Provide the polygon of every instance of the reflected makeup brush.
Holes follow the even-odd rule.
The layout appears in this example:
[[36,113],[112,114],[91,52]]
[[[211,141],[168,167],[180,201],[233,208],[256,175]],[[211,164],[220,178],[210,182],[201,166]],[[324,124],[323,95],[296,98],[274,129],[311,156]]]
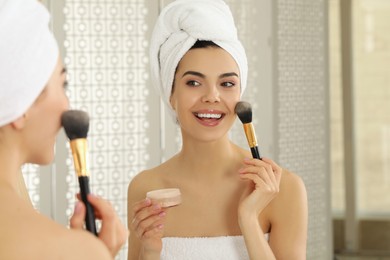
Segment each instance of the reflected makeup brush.
[[94,211],[93,208],[87,199],[87,195],[90,193],[89,184],[89,175],[87,156],[87,135],[89,128],[89,117],[87,113],[83,111],[77,110],[68,110],[62,114],[61,122],[66,134],[70,141],[70,145],[72,153],[75,170],[77,175],[80,189],[81,198],[86,207],[85,225],[87,230],[96,235],[97,235]]
[[254,158],[261,159],[260,154],[258,148],[257,141],[254,128],[252,122],[252,109],[250,103],[243,101],[241,101],[237,103],[235,107],[235,111],[243,125],[243,126],[248,143],[249,146],[251,150],[252,156]]

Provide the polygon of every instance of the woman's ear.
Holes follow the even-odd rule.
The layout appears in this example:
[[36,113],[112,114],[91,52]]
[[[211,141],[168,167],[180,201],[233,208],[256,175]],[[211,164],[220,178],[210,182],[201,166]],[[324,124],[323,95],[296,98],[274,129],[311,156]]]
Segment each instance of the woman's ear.
[[28,113],[24,113],[24,114],[12,122],[11,121],[11,125],[14,129],[19,130],[24,128],[26,124],[28,115],[26,114]]

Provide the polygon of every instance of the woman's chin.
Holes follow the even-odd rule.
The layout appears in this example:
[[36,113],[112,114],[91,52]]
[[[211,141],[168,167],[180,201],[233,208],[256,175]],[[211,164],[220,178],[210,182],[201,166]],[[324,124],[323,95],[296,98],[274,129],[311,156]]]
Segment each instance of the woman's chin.
[[46,154],[43,154],[39,157],[35,158],[29,162],[27,163],[30,163],[44,166],[52,163],[54,159],[54,151],[51,152]]

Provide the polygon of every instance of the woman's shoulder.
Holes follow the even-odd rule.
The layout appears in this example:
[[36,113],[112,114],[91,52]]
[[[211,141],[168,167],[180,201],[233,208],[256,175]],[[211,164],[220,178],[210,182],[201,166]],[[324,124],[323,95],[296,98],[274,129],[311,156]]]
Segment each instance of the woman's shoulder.
[[155,167],[148,169],[142,171],[133,177],[129,184],[128,189],[128,197],[133,198],[137,200],[144,198],[146,193],[151,190],[164,188],[168,187],[171,179],[171,175],[174,170],[175,159],[173,158]]
[[167,166],[167,162],[154,167],[149,169],[147,169],[142,171],[135,175],[130,182],[129,187],[136,188],[138,188],[146,186],[153,186],[157,185],[162,181],[163,181]]
[[[113,259],[108,249],[101,240],[98,239],[90,233],[84,230],[65,229],[59,237],[58,241],[55,243],[61,248],[62,254],[60,255],[65,259]],[[68,255],[68,257],[64,257],[62,256]],[[55,246],[52,248],[56,248]]]
[[283,167],[282,172],[280,186],[280,190],[281,192],[285,192],[293,190],[300,190],[305,189],[304,183],[301,177],[295,173],[292,172],[284,168]]
[[272,208],[274,212],[279,212],[284,211],[282,212],[293,210],[299,208],[305,208],[307,204],[307,197],[305,185],[303,179],[298,175],[286,169],[282,169],[282,173],[280,183],[279,193],[278,194],[271,204],[271,208]]
[[[4,213],[2,219],[4,223],[0,223],[1,228],[3,232],[0,236],[0,259],[58,259],[62,258],[67,259],[110,259],[110,255],[104,244],[86,231],[69,229],[57,223],[23,204],[18,203],[18,212],[7,212],[11,214],[7,219]],[[23,250],[16,250],[16,248],[23,248]]]
[[42,243],[43,245],[50,246],[51,250],[47,250],[48,257],[44,257],[39,259],[53,259],[58,256],[58,258],[69,259],[113,259],[108,249],[101,240],[98,239],[88,231],[83,230],[69,229],[55,223],[56,227],[50,226],[51,230],[46,230],[46,235],[44,240],[48,242]]

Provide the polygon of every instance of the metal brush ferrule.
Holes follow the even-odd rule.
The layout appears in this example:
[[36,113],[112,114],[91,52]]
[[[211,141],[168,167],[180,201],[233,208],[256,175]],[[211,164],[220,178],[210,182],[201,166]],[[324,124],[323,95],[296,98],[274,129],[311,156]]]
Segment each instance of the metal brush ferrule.
[[257,140],[255,134],[254,128],[252,123],[245,123],[247,124],[243,124],[244,132],[245,130],[245,135],[246,135],[249,147],[253,148],[253,147],[257,146]]
[[75,170],[78,177],[83,176],[89,176],[88,166],[87,163],[88,163],[87,158],[87,139],[85,138],[77,138],[79,139],[74,139],[70,141],[70,147],[71,147],[74,164]]

